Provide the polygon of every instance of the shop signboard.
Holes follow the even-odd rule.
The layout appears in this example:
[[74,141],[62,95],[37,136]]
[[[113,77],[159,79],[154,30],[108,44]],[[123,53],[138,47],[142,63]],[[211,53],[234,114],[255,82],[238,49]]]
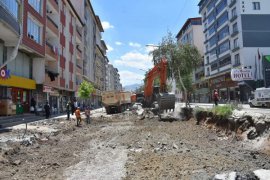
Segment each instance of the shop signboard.
[[7,79],[11,77],[10,74],[10,70],[3,68],[1,69],[0,70],[0,78],[3,79]]
[[231,79],[234,81],[239,81],[254,80],[253,70],[251,69],[231,69]]
[[43,88],[43,92],[49,93],[53,93],[54,91],[53,87],[48,86],[44,85]]

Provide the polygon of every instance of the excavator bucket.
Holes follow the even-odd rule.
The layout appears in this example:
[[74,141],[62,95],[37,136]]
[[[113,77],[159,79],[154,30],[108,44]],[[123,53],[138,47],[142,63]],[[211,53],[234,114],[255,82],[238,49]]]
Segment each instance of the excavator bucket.
[[159,112],[163,112],[165,110],[174,110],[175,106],[175,94],[171,93],[159,93],[158,101],[159,111]]

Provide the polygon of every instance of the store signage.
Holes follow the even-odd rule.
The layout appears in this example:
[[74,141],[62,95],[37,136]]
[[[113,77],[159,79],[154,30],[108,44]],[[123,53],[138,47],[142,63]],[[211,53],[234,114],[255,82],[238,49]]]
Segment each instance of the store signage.
[[11,77],[10,74],[10,70],[5,69],[1,69],[0,72],[0,78],[3,79],[7,79]]
[[43,92],[51,93],[55,92],[54,91],[53,87],[47,86],[44,85],[43,88]]
[[234,81],[241,81],[250,80],[254,80],[253,71],[252,69],[231,69],[231,79]]

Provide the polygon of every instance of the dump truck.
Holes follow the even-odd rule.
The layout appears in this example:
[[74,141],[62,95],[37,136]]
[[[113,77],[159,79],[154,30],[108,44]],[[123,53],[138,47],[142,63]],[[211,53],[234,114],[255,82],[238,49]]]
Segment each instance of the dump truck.
[[123,112],[130,107],[131,103],[131,99],[132,93],[127,91],[107,91],[102,93],[102,103],[106,110],[107,115],[108,114],[119,113]]

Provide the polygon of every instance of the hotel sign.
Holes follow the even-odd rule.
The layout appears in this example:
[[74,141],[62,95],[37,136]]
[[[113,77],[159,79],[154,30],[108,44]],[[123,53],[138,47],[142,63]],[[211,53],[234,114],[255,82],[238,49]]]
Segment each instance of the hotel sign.
[[234,81],[241,81],[250,80],[254,80],[253,71],[252,69],[231,69],[231,79]]

